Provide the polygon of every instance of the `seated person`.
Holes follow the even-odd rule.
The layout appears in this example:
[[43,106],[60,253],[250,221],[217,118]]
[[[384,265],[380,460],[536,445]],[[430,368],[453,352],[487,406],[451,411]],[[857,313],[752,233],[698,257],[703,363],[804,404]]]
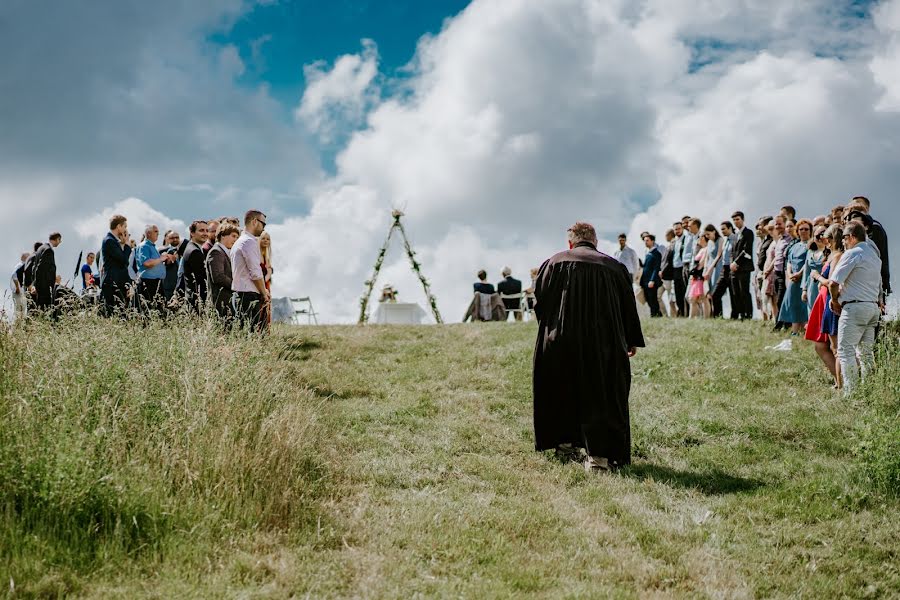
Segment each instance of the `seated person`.
[[487,274],[485,270],[480,270],[477,274],[479,281],[474,284],[474,292],[490,295],[496,293],[493,285],[486,282]]
[[[522,290],[522,282],[516,279],[511,276],[511,268],[505,267],[502,272],[503,280],[497,284],[497,291],[502,295],[514,295],[521,294]],[[518,309],[522,306],[520,299],[502,299],[506,308],[508,317],[509,311]],[[522,312],[514,313],[517,320],[522,320]]]

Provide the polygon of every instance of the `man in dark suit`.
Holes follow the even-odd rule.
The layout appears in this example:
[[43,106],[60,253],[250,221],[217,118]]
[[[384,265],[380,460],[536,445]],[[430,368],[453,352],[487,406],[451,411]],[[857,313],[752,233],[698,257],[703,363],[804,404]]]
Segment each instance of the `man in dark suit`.
[[477,274],[479,281],[473,285],[475,291],[484,294],[492,294],[496,293],[493,285],[486,282],[487,274],[485,270],[480,270]]
[[110,220],[110,230],[104,239],[101,248],[101,296],[103,300],[103,314],[108,317],[119,311],[124,310],[128,304],[128,288],[132,281],[128,269],[132,256],[131,240],[127,227],[127,219],[121,215],[114,215]]
[[[496,287],[500,295],[514,295],[521,294],[522,290],[522,285],[521,281],[516,279],[511,276],[511,268],[505,267],[502,271],[503,280],[498,283]],[[507,320],[511,311],[520,309],[522,304],[521,299],[503,299],[503,303],[507,311]],[[521,321],[523,312],[515,312],[514,315],[515,320]]]
[[61,233],[55,232],[49,236],[49,243],[42,244],[35,253],[33,264],[33,275],[32,290],[37,309],[44,311],[51,311],[55,297],[57,272],[55,260],[55,249],[61,242]]
[[867,235],[877,247],[882,261],[882,301],[891,293],[888,237],[882,224],[870,216],[870,201],[865,196],[855,196],[848,206],[849,212],[845,221],[860,220],[866,229]]
[[754,233],[745,226],[744,212],[736,211],[731,215],[735,228],[736,239],[732,252],[730,269],[732,277],[733,300],[736,306],[734,311],[740,320],[749,320],[753,318],[753,302],[751,292],[751,280],[754,267],[753,255]]
[[206,255],[205,264],[209,294],[212,303],[218,315],[223,322],[226,328],[231,326],[233,320],[232,299],[233,293],[232,289],[233,275],[230,251],[240,235],[240,230],[235,226],[229,223],[222,223],[217,230],[217,240]]
[[651,313],[651,317],[661,317],[662,315],[659,304],[658,291],[663,284],[661,275],[662,257],[660,252],[656,247],[655,236],[652,234],[647,234],[643,239],[648,251],[643,262],[643,270],[640,279],[640,285],[644,292],[644,296]]
[[202,247],[206,242],[208,237],[208,226],[205,221],[197,220],[192,223],[189,230],[191,237],[183,256],[183,275],[186,299],[195,312],[200,313],[207,298],[207,285],[205,257]]

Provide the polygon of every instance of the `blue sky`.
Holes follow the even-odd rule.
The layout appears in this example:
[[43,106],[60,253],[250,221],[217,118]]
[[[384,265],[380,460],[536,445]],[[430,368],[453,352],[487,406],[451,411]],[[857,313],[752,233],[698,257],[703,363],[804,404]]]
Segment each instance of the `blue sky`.
[[331,61],[341,55],[359,52],[361,39],[371,39],[377,44],[383,73],[389,76],[403,75],[397,71],[413,58],[417,42],[422,35],[438,33],[445,19],[454,16],[469,4],[469,0],[286,0],[258,6],[239,20],[229,32],[210,36],[210,40],[221,45],[232,44],[238,47],[248,70],[240,80],[248,85],[269,84],[272,95],[291,109],[299,100],[304,88],[303,66],[319,60]]

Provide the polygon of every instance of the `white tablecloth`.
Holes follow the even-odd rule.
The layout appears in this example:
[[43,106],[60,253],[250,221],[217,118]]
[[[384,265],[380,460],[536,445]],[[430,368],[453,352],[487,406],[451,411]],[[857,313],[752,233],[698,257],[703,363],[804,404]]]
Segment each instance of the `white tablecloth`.
[[400,303],[387,302],[380,303],[374,312],[371,322],[378,324],[421,324],[423,319],[426,315],[425,311],[417,304],[413,303]]

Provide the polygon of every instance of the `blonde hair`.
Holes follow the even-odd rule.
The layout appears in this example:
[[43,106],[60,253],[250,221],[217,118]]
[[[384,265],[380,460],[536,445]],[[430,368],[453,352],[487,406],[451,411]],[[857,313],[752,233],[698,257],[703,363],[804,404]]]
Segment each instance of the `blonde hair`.
[[271,237],[268,232],[263,232],[260,236],[260,240],[264,237],[269,238],[269,245],[264,248],[260,245],[260,250],[262,259],[264,264],[268,267],[272,267],[272,250]]

